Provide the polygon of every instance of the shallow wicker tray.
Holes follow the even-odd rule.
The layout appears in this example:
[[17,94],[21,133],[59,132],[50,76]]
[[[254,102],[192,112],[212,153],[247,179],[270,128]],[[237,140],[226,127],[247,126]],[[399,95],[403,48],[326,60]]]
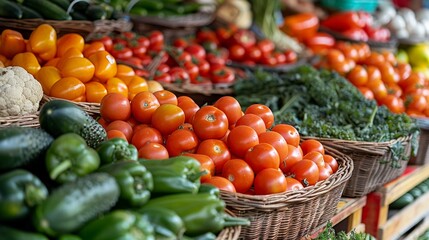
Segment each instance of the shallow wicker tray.
[[[71,101],[66,99],[60,99],[63,100],[69,101],[75,104],[80,107],[91,116],[95,118],[95,117],[99,116],[100,112],[100,103],[81,102],[79,102]],[[51,97],[44,94],[43,99],[43,101],[47,102],[55,99],[59,99],[60,98]]]
[[324,224],[334,216],[341,195],[347,181],[351,176],[353,169],[353,161],[347,156],[327,146],[326,151],[337,159],[339,167],[336,173],[330,176],[327,180],[319,182],[315,186],[311,186],[300,190],[268,195],[250,195],[221,191],[221,197],[227,203],[227,208],[238,216],[247,218],[251,221],[251,225],[247,227],[243,227],[239,239],[299,239],[304,236],[309,234],[317,227]]
[[140,16],[130,15],[132,22],[137,25],[140,24],[147,24],[160,26],[170,28],[192,27],[196,27],[205,26],[209,24],[214,20],[215,16],[213,12],[199,12],[182,16],[159,17],[155,16]]
[[[348,181],[343,193],[343,196],[350,197],[361,197],[373,191],[377,188],[400,176],[404,172],[408,162],[411,151],[411,136],[403,137],[386,142],[375,142],[349,141],[336,139],[309,137],[302,136],[303,139],[315,139],[321,142],[323,145],[331,147],[347,155],[353,160],[354,166],[353,174]],[[400,144],[406,147],[403,155],[405,160],[398,160],[398,167],[392,166],[392,153],[389,149],[395,144]]]
[[106,35],[112,32],[118,31],[119,32],[130,31],[132,28],[132,22],[125,18],[116,20],[98,20],[94,21],[78,20],[65,20],[61,21],[57,20],[33,19],[12,19],[0,18],[0,29],[12,29],[20,31],[25,37],[29,37],[30,33],[38,26],[45,23],[50,25],[54,27],[56,31],[59,36],[69,33],[76,33],[80,34],[88,40],[93,38],[99,35]]
[[[216,239],[217,240],[236,240],[239,238],[241,231],[241,226],[234,226],[232,227],[224,228],[218,235]],[[235,214],[229,210],[227,209],[225,209],[225,211],[228,215],[235,216]]]
[[39,115],[37,111],[36,113],[27,115],[8,117],[0,117],[0,128],[3,127],[15,126],[28,127],[36,128],[40,127],[39,120]]

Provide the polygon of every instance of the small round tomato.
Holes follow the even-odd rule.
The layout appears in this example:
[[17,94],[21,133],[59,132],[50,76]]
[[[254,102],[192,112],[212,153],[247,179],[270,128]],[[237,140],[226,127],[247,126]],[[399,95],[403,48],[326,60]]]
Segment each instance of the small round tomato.
[[244,59],[246,52],[245,48],[244,47],[237,44],[233,45],[229,48],[229,56],[231,60],[238,61],[242,61]]
[[196,64],[199,69],[199,74],[204,77],[208,77],[210,73],[210,64],[204,59],[200,59],[198,60],[192,60],[193,63]]
[[148,47],[152,50],[160,50],[163,48],[164,44],[164,36],[162,32],[157,30],[150,32],[148,39],[149,37],[150,46]]
[[297,180],[291,177],[286,177],[287,187],[286,191],[291,191],[300,190],[304,188],[304,186]]
[[221,84],[230,83],[234,82],[235,78],[235,74],[233,70],[232,69],[227,67],[223,67],[218,69],[212,70],[211,74],[212,78],[211,79],[213,83],[217,84]]
[[109,122],[116,120],[122,120],[126,121],[130,116],[131,114],[131,110],[130,103],[127,97],[126,97],[119,93],[109,93],[101,100],[100,109],[100,114],[102,118]]
[[158,81],[156,82],[166,83],[170,83],[172,82],[172,78],[170,74],[169,73],[159,72],[161,71],[156,71],[154,76],[154,80]]
[[381,105],[385,105],[391,112],[399,114],[399,113],[403,113],[405,111],[405,107],[404,102],[402,99],[390,94],[388,94],[388,95],[381,99],[380,98],[379,104]]
[[107,139],[117,138],[121,138],[125,140],[127,140],[127,139],[123,132],[114,129],[112,130],[107,131]]
[[258,135],[259,141],[261,143],[267,143],[271,145],[276,149],[279,156],[280,162],[284,161],[288,156],[288,145],[286,141],[283,137],[283,136],[276,132],[272,131],[268,131],[262,133]]
[[278,65],[279,65],[287,63],[287,59],[285,54],[281,52],[277,52],[277,51],[273,53],[273,57],[274,56],[276,60]]
[[254,173],[251,167],[244,160],[240,159],[230,159],[225,163],[223,167],[221,176],[229,180],[233,184],[235,188],[238,193],[246,193],[251,187],[253,183],[254,179]]
[[407,105],[407,110],[414,110],[418,112],[422,112],[426,107],[428,104],[426,99],[423,95],[419,94],[414,94],[412,95],[407,97],[408,102],[410,102]]
[[147,142],[153,142],[161,144],[163,143],[163,139],[161,134],[157,129],[150,127],[143,127],[138,129],[134,129],[134,133],[131,142],[137,149],[139,149],[144,146]]
[[320,152],[322,154],[326,153],[325,152],[324,147],[321,142],[317,141],[319,140],[311,139],[306,139],[308,140],[304,140],[300,145],[300,146],[302,150],[304,155],[312,151]]
[[270,54],[274,51],[275,47],[274,43],[269,39],[262,39],[264,40],[260,40],[257,44],[258,48],[260,49],[263,54]]
[[373,100],[374,98],[374,93],[367,87],[358,87],[358,89],[361,93],[366,99]]
[[216,64],[224,66],[226,63],[226,59],[225,59],[219,54],[212,53],[208,53],[206,59],[210,65]]
[[160,131],[163,136],[167,136],[175,130],[182,124],[184,123],[185,119],[185,115],[182,109],[176,105],[167,103],[159,106],[153,113],[151,121],[152,126]]
[[199,70],[198,66],[194,64],[190,61],[184,63],[184,67],[188,74],[191,81],[191,82],[195,82],[197,78],[199,75]]
[[198,145],[199,141],[197,137],[194,132],[186,129],[177,129],[171,133],[167,138],[166,143],[165,145],[168,151],[170,157],[172,157],[180,155],[183,153],[190,152],[188,153],[193,153]]
[[280,193],[285,192],[287,189],[287,182],[285,177],[282,172],[277,169],[269,168],[267,168],[256,174],[254,181],[254,190],[256,195],[262,195]]
[[319,178],[319,170],[317,164],[310,160],[304,159],[300,161],[299,161],[292,166],[291,170],[290,170],[294,177],[296,179],[302,183],[304,187],[308,186],[315,185],[317,182]]
[[176,105],[178,104],[177,97],[173,92],[163,89],[165,90],[160,90],[153,93],[153,94],[157,99],[161,106],[162,105],[167,103],[171,104]]
[[358,65],[352,69],[348,74],[347,72],[346,78],[354,85],[358,87],[366,85],[366,84],[368,80],[368,74],[365,68],[361,65]]
[[133,54],[132,50],[121,43],[115,43],[111,52],[110,53],[113,57],[117,59],[121,59],[123,60],[131,58],[133,55]]
[[166,64],[162,63],[163,64],[159,64],[158,68],[157,66],[157,71],[163,72],[164,73],[168,73],[170,71],[170,67]]
[[205,50],[201,45],[197,44],[191,44],[186,47],[185,46],[185,51],[190,53],[191,55],[192,56],[198,59],[205,59],[206,55],[206,51]]
[[216,139],[206,139],[201,142],[198,147],[195,153],[207,155],[211,158],[215,165],[215,172],[220,174],[224,165],[231,157],[230,151],[229,150],[227,146],[222,140]]
[[154,94],[148,91],[144,91],[139,93],[133,98],[131,102],[131,106],[132,116],[138,121],[142,123],[148,124],[151,122],[152,116],[155,111],[160,105],[159,101],[158,100]]
[[288,144],[288,156],[284,159],[280,161],[280,168],[282,171],[284,173],[289,175],[290,174],[290,170],[294,164],[302,160],[303,156],[301,151],[299,147],[296,147],[292,145]]
[[274,122],[274,115],[270,108],[267,106],[263,104],[252,104],[245,110],[245,114],[249,114],[249,113],[257,115],[262,118],[262,119],[264,122],[267,129],[271,128]]
[[220,189],[221,190],[234,193],[236,192],[236,190],[233,184],[227,179],[223,177],[219,176],[213,176],[204,183],[210,184]]
[[183,49],[188,46],[188,42],[183,38],[178,38],[173,41],[173,46],[180,49]]
[[267,129],[264,122],[262,118],[255,114],[249,113],[244,115],[238,119],[235,125],[236,126],[244,125],[252,127],[256,132],[258,135],[267,131]]
[[194,115],[192,124],[194,127],[194,131],[200,139],[204,140],[205,139],[219,139],[224,136],[228,129],[228,121],[227,117],[224,112],[213,106],[207,105],[200,108]]
[[286,58],[286,63],[290,64],[292,63],[296,63],[298,61],[298,57],[297,53],[292,50],[286,50],[284,53],[284,54]]
[[200,181],[202,182],[206,182],[208,180],[213,176],[215,176],[215,165],[212,159],[208,156],[203,154],[189,153],[184,153],[183,156],[188,156],[193,158],[197,160],[200,164],[200,170],[202,171],[206,171],[206,173],[200,177]]
[[184,69],[180,67],[172,67],[168,73],[170,74],[173,83],[177,83],[181,84],[186,83],[190,81],[190,77],[187,71]]
[[277,64],[277,59],[271,54],[264,54],[261,56],[260,63],[268,66],[276,66]]
[[167,150],[164,145],[154,142],[148,142],[142,146],[138,151],[138,157],[140,158],[156,160],[168,159],[169,155]]
[[326,155],[323,155],[323,158],[326,164],[330,166],[334,174],[338,169],[338,163],[334,157],[328,154],[324,154]]
[[273,131],[280,133],[285,139],[288,144],[293,146],[298,147],[300,142],[300,137],[299,133],[296,128],[291,125],[287,124],[277,124],[272,128],[272,132]]
[[251,167],[255,173],[257,173],[267,168],[273,168],[278,169],[280,164],[280,159],[276,149],[270,144],[266,143],[259,143],[248,150],[245,155],[244,159]]
[[179,63],[183,63],[190,62],[192,61],[192,57],[189,52],[183,51],[179,51],[178,56],[177,54],[176,58]]
[[240,125],[235,127],[231,129],[227,139],[227,144],[231,153],[239,157],[243,158],[248,150],[249,149],[253,147],[259,143],[258,135],[254,129],[248,126],[244,125]]
[[213,105],[215,107],[216,107],[225,113],[228,119],[229,127],[234,126],[238,119],[242,118],[242,113],[241,106],[237,99],[231,96],[223,96],[218,99],[217,99]]
[[246,50],[246,58],[251,58],[249,59],[255,62],[258,62],[260,59],[262,55],[262,51],[257,46],[253,46],[247,49]]
[[107,125],[106,130],[106,131],[113,130],[118,130],[122,132],[123,132],[126,137],[128,142],[132,142],[131,141],[133,134],[133,129],[129,123],[121,120],[115,120]]

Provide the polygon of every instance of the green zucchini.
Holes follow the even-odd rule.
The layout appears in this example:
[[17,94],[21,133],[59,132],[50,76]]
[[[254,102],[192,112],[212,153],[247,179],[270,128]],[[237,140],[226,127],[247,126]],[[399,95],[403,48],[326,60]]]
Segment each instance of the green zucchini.
[[429,191],[429,185],[427,185],[427,184],[423,182],[419,184],[418,183],[417,188],[419,188],[421,190],[423,194]]
[[73,20],[88,20],[88,18],[83,14],[79,12],[75,11],[71,11],[70,14]]
[[49,239],[45,236],[39,233],[35,233],[29,232],[24,231],[9,227],[1,225],[0,226],[0,235],[1,239],[14,240],[47,240]]
[[108,13],[103,6],[99,5],[90,5],[87,9],[85,13],[85,15],[88,19],[93,20],[104,20],[109,18]]
[[149,13],[147,9],[139,7],[135,7],[130,10],[130,14],[138,16],[147,16]]
[[132,7],[139,7],[147,9],[147,10],[160,11],[164,8],[164,4],[160,1],[146,0],[140,0]]
[[70,1],[68,0],[51,0],[49,1],[57,5],[63,9],[67,11],[70,4]]
[[23,5],[19,5],[23,13],[22,18],[23,19],[43,19],[43,17],[40,13],[35,10]]
[[423,193],[419,188],[416,187],[412,189],[408,192],[412,195],[413,195],[414,199],[416,199],[420,197]]
[[45,19],[58,20],[71,20],[71,16],[62,8],[54,3],[48,0],[23,0],[23,5],[24,5],[35,10],[36,9]]
[[46,130],[47,132],[56,137],[66,133],[75,133],[83,137],[90,147],[95,148],[102,142],[106,140],[107,136],[105,129],[94,119],[78,106],[71,102],[64,100],[57,99],[45,103],[42,107],[39,114],[39,121],[42,129]]
[[401,209],[412,203],[415,199],[411,193],[408,192],[406,193],[390,204],[390,208],[393,209]]
[[20,127],[7,127],[3,128],[0,128],[0,169],[10,169],[22,166],[41,157],[53,141],[53,137],[48,134],[48,133],[41,129]]
[[76,181],[65,184],[54,190],[48,198],[37,207],[33,216],[34,224],[39,232],[42,232],[52,236],[58,236],[62,234],[72,233],[99,215],[107,211],[113,207],[117,201],[119,196],[119,188],[114,178],[106,173],[92,173],[76,180]]
[[6,18],[21,19],[23,14],[22,10],[17,3],[9,1],[10,0],[0,0],[0,17]]

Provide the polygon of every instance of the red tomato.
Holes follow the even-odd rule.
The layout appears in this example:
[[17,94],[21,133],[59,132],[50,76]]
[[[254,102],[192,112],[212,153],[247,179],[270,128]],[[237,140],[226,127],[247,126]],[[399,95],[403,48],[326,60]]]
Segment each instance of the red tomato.
[[197,59],[199,60],[193,59],[192,62],[197,65],[197,66],[199,69],[199,74],[204,77],[208,77],[210,72],[210,65],[207,60],[203,59]]
[[365,87],[358,87],[358,89],[365,98],[370,100],[374,99],[374,94],[369,88]]
[[102,42],[106,51],[111,52],[113,47],[113,41],[111,37],[107,36],[104,36],[100,38],[95,40],[95,41],[99,41]]
[[156,71],[155,73],[154,80],[155,80],[162,83],[170,83],[172,82],[172,78],[170,74],[162,72]]
[[168,159],[169,155],[167,150],[164,145],[154,142],[148,142],[142,146],[138,151],[138,157],[140,158],[156,160]]
[[109,122],[117,120],[122,120],[126,121],[130,116],[131,114],[131,110],[130,103],[127,97],[119,93],[110,93],[108,94],[102,98],[100,105],[100,114],[102,118]]
[[227,144],[231,153],[241,158],[243,158],[248,150],[249,149],[253,147],[259,143],[258,136],[258,135],[254,129],[250,127],[245,125],[240,125],[242,126],[236,126],[235,128],[231,129],[227,139]]
[[177,83],[181,84],[190,82],[190,77],[187,71],[184,69],[180,67],[174,67],[170,69],[168,73],[170,74],[173,83]]
[[408,104],[407,106],[407,110],[412,109],[410,110],[414,110],[418,112],[422,112],[426,107],[428,104],[426,99],[423,95],[419,94],[414,94],[406,98],[410,99]]
[[290,171],[294,164],[302,160],[303,158],[303,156],[301,151],[299,147],[296,147],[292,145],[288,144],[288,154],[287,158],[281,161],[280,162],[280,168],[282,171],[284,173],[289,175],[290,173]]
[[235,74],[233,70],[232,69],[227,67],[223,67],[223,68],[216,69],[212,71],[212,82],[216,84],[223,83],[230,83],[234,82],[235,78]]
[[117,138],[121,138],[127,140],[127,139],[123,132],[113,129],[115,130],[111,130],[107,131],[107,139]]
[[234,193],[236,192],[236,190],[233,184],[227,179],[223,177],[217,176],[213,176],[204,183],[206,183],[210,184],[220,189],[221,190]]
[[324,160],[326,164],[330,166],[334,174],[338,169],[338,163],[334,157],[330,155],[326,154],[324,155],[323,156]]
[[272,128],[272,132],[273,131],[280,133],[285,139],[288,144],[293,146],[298,147],[300,142],[300,136],[296,128],[288,124],[277,124]]
[[312,139],[306,139],[308,140],[304,140],[300,145],[300,146],[302,150],[304,155],[312,151],[316,151],[322,153],[320,154],[324,154],[325,153],[323,145],[318,140]]
[[251,61],[258,62],[260,59],[262,55],[262,52],[259,47],[255,46],[249,47],[251,48],[246,49],[246,58],[250,58]]
[[262,133],[258,135],[259,141],[261,143],[267,143],[273,146],[276,150],[279,156],[280,162],[285,161],[288,156],[288,145],[286,141],[283,137],[283,136],[276,132],[272,131],[268,131]]
[[303,185],[304,186],[308,186],[315,185],[317,182],[319,178],[319,170],[317,164],[310,160],[304,159],[300,161],[299,161],[293,165],[290,171],[298,181],[300,181]]
[[287,59],[285,54],[281,52],[277,52],[277,51],[273,53],[273,57],[275,58],[278,65],[279,65],[287,63]]
[[319,168],[325,167],[325,164],[323,156],[324,155],[319,152],[313,151],[310,152],[304,155],[303,159],[311,160],[312,161],[316,163]]
[[368,81],[368,74],[365,68],[361,65],[357,65],[357,66],[353,68],[350,72],[347,73],[346,77],[353,85],[358,87],[366,85],[366,84]]
[[110,53],[114,58],[119,59],[128,59],[132,57],[133,55],[133,53],[131,49],[120,43],[117,43],[113,45],[113,48],[111,52]]
[[163,48],[164,44],[164,36],[162,32],[157,30],[150,32],[148,39],[149,37],[150,46],[149,46],[151,50],[160,50]]
[[256,174],[254,181],[254,190],[256,195],[262,195],[280,193],[285,192],[287,189],[287,182],[285,177],[282,172],[277,169],[269,168],[267,168]]
[[182,155],[192,157],[197,160],[200,164],[200,167],[201,171],[206,171],[206,173],[200,177],[200,181],[203,182],[205,182],[215,175],[215,165],[212,159],[208,156],[203,154],[185,153]]
[[274,117],[273,113],[269,107],[263,104],[252,104],[245,110],[245,114],[249,114],[249,113],[257,115],[262,118],[262,119],[264,122],[267,129],[271,128],[274,122]]
[[286,58],[286,63],[290,63],[289,64],[297,62],[298,58],[298,57],[297,53],[291,50],[286,50],[284,53],[284,54]]
[[133,98],[131,102],[131,106],[132,116],[138,121],[142,123],[148,124],[151,123],[152,116],[155,111],[160,105],[160,104],[158,100],[154,94],[148,91],[144,91],[139,93]]
[[176,105],[167,103],[160,106],[156,109],[152,116],[151,122],[152,126],[160,131],[163,136],[167,136],[168,135],[177,129],[180,125],[184,123],[185,119],[185,115],[182,109]]
[[246,52],[245,48],[243,46],[236,44],[234,45],[232,45],[229,49],[229,55],[230,59],[234,60],[235,61],[242,61],[244,59]]
[[304,186],[297,180],[291,177],[286,177],[287,186],[287,190],[285,191],[291,191],[300,190],[304,188]]
[[129,123],[121,120],[116,120],[112,122],[106,127],[106,131],[113,130],[118,130],[122,132],[126,137],[128,142],[131,142],[131,140],[133,133],[133,129]]
[[140,36],[137,38],[137,42],[140,43],[138,44],[144,47],[149,48],[150,44],[150,40],[146,37],[144,36]]
[[280,163],[280,159],[276,149],[271,145],[267,143],[259,143],[248,150],[245,155],[244,159],[251,167],[255,173],[257,173],[267,168],[275,168],[275,169],[279,168]]
[[180,49],[183,49],[188,46],[188,42],[183,38],[178,38],[173,41],[173,46]]
[[275,47],[274,43],[269,39],[263,39],[257,43],[258,48],[261,50],[262,54],[270,54],[274,51]]
[[152,142],[161,144],[163,143],[163,139],[161,134],[157,129],[150,127],[141,127],[143,128],[135,129],[134,132],[131,142],[137,149],[139,149],[144,146],[147,142]]
[[206,59],[210,65],[216,64],[224,66],[226,63],[226,59],[223,58],[220,54],[212,53],[208,53]]
[[327,179],[332,174],[332,170],[330,166],[328,165],[324,166],[326,167],[318,167],[319,171],[319,176],[318,181],[322,181]]
[[204,140],[205,139],[219,139],[223,137],[226,133],[228,129],[228,121],[227,117],[224,112],[213,106],[207,105],[200,108],[194,115],[192,124],[194,127],[194,131],[200,139]]
[[[191,123],[194,115],[200,108],[192,99],[191,100],[183,101],[178,101],[178,104],[177,104],[183,111],[185,115],[185,123]],[[180,96],[178,99],[179,100]]]
[[221,173],[223,167],[226,161],[227,162],[231,157],[231,155],[229,150],[227,146],[222,140],[216,139],[206,139],[201,142],[198,147],[195,153],[207,155],[211,158],[215,165],[215,172],[217,173]]
[[380,98],[379,104],[381,105],[385,105],[391,112],[399,114],[404,112],[405,110],[405,108],[404,101],[400,98],[390,94],[388,94],[388,95],[381,99]]
[[187,152],[189,153],[193,153],[198,145],[199,141],[197,137],[194,132],[186,129],[178,129],[174,131],[167,137],[166,143],[165,145],[168,151],[170,157],[172,157],[180,155]]
[[237,44],[245,48],[246,49],[251,47],[255,45],[256,43],[256,38],[255,34],[251,31],[246,29],[239,29],[234,33],[232,34],[231,38],[233,43]]
[[271,54],[263,54],[261,58],[260,63],[265,65],[272,66],[276,66],[277,64],[277,59]]
[[233,184],[235,188],[238,193],[246,193],[250,189],[253,184],[254,177],[254,173],[251,167],[244,160],[240,159],[230,159],[225,163],[223,167],[221,176],[229,180]]
[[249,113],[248,114],[244,114],[241,118],[238,119],[235,125],[235,126],[246,125],[251,127],[255,130],[258,135],[267,131],[265,124],[262,118],[257,115]]
[[196,80],[199,75],[199,70],[198,66],[194,64],[190,61],[184,63],[184,67],[187,72],[192,83],[196,81]]
[[197,44],[191,44],[186,47],[185,46],[185,51],[190,53],[192,57],[199,59],[205,59],[206,55],[206,51],[205,50],[201,45]]
[[178,62],[181,63],[191,62],[192,60],[192,55],[191,57],[190,53],[184,51],[180,51],[177,57],[176,57]]
[[157,99],[160,104],[160,105],[167,104],[167,103],[170,104],[177,105],[178,103],[177,96],[172,92],[168,90],[165,89],[154,92],[153,94]]
[[170,69],[170,68],[167,64],[161,63],[163,64],[159,64],[158,68],[157,66],[157,71],[164,73],[169,73]]
[[234,126],[236,123],[238,119],[242,117],[242,112],[240,103],[234,97],[230,96],[223,96],[217,100],[216,101],[212,106],[216,107],[221,110],[225,113],[228,119],[229,127]]

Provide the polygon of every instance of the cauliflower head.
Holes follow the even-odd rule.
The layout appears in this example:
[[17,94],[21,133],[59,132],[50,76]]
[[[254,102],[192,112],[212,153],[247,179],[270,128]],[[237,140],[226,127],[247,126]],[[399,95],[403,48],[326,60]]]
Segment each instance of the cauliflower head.
[[35,113],[39,109],[39,104],[43,96],[43,92],[41,84],[30,74],[23,68],[18,66],[8,66],[10,67],[0,68],[0,117],[16,116]]

